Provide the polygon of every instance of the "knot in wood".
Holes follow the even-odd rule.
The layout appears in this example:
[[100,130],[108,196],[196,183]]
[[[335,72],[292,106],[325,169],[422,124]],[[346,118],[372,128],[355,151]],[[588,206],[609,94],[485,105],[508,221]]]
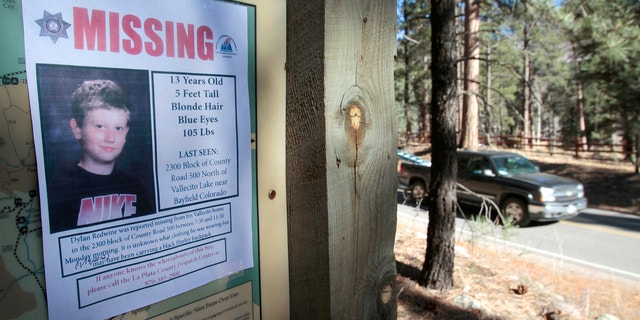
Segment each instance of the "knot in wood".
[[351,127],[355,130],[359,130],[360,126],[362,122],[362,111],[360,107],[356,104],[352,104],[349,109],[348,114],[350,118]]
[[391,285],[387,284],[382,290],[380,296],[380,300],[381,300],[383,304],[388,304],[392,297],[393,289]]
[[342,169],[345,165],[350,168],[357,167],[364,161],[368,159],[368,155],[372,147],[370,141],[366,141],[367,132],[371,127],[369,110],[373,104],[370,95],[359,86],[355,85],[348,88],[344,93],[334,115],[335,125],[331,131],[335,140],[341,143],[336,143],[335,156],[342,161],[338,163]]
[[355,100],[351,100],[347,105],[345,112],[344,119],[344,124],[346,133],[349,139],[349,146],[353,151],[357,151],[358,146],[359,146],[363,143],[367,127],[365,111],[360,101]]

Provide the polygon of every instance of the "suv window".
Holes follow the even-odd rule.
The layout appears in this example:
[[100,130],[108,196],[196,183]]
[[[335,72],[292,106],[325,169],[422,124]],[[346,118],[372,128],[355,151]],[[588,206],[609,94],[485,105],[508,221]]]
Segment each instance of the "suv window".
[[467,168],[470,156],[466,154],[462,154],[458,153],[457,156],[457,162],[458,172],[461,173],[465,173],[469,171],[468,168]]
[[503,175],[514,175],[539,172],[538,168],[532,163],[527,159],[521,156],[515,155],[510,155],[508,156],[494,157],[493,160],[497,168],[499,173]]
[[491,165],[489,161],[481,156],[472,156],[469,162],[468,168],[467,171],[472,173],[475,174],[483,174],[485,170],[491,170]]

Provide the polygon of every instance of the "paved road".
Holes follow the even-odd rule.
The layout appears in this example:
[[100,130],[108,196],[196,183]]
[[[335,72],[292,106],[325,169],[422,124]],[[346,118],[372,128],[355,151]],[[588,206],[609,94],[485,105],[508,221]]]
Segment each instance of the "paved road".
[[[491,240],[507,243],[532,253],[552,257],[563,262],[567,262],[598,269],[607,273],[640,281],[640,217],[636,216],[595,209],[588,209],[575,218],[551,223],[533,223],[530,227],[514,229],[506,238],[501,236],[500,232],[488,236]],[[424,225],[425,234],[428,220],[428,213],[424,209],[418,209],[412,206],[398,204],[398,219],[407,223]],[[456,220],[456,232],[471,232],[472,225],[463,218],[459,216]]]

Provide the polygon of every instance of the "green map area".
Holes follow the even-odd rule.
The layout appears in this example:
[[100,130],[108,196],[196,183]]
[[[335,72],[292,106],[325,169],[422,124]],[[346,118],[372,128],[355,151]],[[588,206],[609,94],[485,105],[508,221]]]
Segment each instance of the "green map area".
[[0,114],[0,311],[0,319],[37,319],[46,318],[46,304],[39,199],[38,195],[35,153],[33,140],[30,110],[27,91],[20,1],[3,1],[3,5],[0,9],[0,29],[2,46],[0,46]]

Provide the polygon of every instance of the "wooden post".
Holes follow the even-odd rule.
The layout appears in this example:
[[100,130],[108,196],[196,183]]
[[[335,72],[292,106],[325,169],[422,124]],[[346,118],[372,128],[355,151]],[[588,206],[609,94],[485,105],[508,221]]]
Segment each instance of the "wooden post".
[[287,196],[291,319],[396,319],[395,260],[393,252],[396,220],[396,166],[397,130],[393,80],[394,57],[396,52],[395,31],[395,2],[390,0],[327,1],[289,0],[287,4],[287,98],[286,140]]

